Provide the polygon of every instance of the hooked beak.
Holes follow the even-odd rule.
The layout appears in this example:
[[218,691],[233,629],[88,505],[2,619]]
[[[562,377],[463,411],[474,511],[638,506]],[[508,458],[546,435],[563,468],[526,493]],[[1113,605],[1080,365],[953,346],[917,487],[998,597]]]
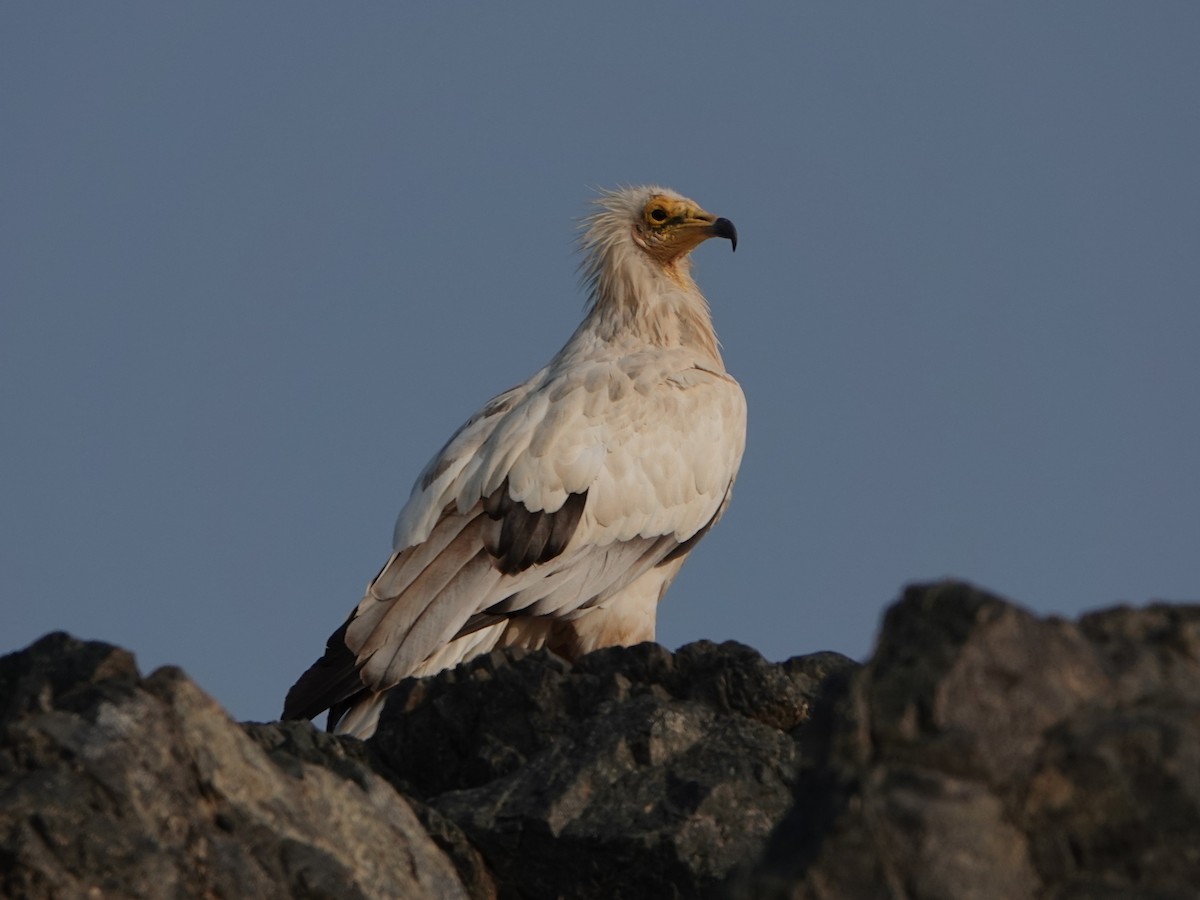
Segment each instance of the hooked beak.
[[659,226],[650,225],[646,231],[646,249],[654,256],[664,261],[672,260],[686,255],[702,242],[715,236],[730,240],[735,251],[737,244],[737,232],[731,221],[708,212],[688,201],[681,199],[673,203],[664,204],[658,208],[669,210],[669,217]]
[[736,229],[732,222],[728,218],[720,217],[715,220],[711,227],[713,236],[727,239],[731,241],[732,252],[736,250],[738,240]]
[[692,207],[684,223],[686,225],[697,227],[700,236],[699,241],[712,237],[718,237],[730,240],[733,252],[737,249],[737,234],[735,226],[728,218],[718,217],[708,212]]

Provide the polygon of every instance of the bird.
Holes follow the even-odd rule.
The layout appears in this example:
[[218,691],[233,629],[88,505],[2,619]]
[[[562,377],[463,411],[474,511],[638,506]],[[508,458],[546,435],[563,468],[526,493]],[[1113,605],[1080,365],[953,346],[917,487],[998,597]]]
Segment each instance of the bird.
[[392,554],[343,624],[330,636],[323,656],[304,672],[285,696],[283,719],[311,719],[328,709],[328,730],[368,740],[374,733],[388,692],[406,677],[431,675],[498,648],[547,649],[571,661],[599,647],[654,641],[657,607],[686,558],[726,510],[745,447],[747,409],[743,390],[725,368],[708,304],[692,276],[691,252],[709,237],[727,239],[736,251],[737,233],[733,223],[666,187],[636,186],[599,192],[582,226],[580,273],[587,298],[583,321],[548,364],[526,381],[493,397],[458,429],[421,472],[395,523]]

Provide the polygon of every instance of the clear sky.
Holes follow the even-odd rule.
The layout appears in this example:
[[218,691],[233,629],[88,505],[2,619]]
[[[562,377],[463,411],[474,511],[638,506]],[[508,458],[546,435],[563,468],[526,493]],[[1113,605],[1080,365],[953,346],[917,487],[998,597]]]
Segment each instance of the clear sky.
[[866,656],[882,610],[909,581],[957,575],[1046,613],[1200,595],[1200,4],[1068,3],[590,4],[34,3],[8,7],[0,33],[0,412],[2,425],[0,650],[16,649],[54,628],[132,648],[144,668],[178,663],[240,718],[273,719],[287,687],[316,656],[388,555],[392,522],[421,466],[469,413],[546,362],[580,319],[574,231],[593,187],[648,182],[670,185],[738,225],[739,252],[713,241],[696,252],[696,276],[710,299],[727,361],[750,399],[749,444],[731,510],[691,558],[659,612],[660,640],[740,639],[772,658],[825,649]]

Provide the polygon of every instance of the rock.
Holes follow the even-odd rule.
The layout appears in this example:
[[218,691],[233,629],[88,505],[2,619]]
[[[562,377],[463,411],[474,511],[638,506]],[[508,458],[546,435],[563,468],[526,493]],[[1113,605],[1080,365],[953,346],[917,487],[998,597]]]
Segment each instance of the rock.
[[54,634],[0,661],[0,895],[26,898],[123,897],[580,898],[838,898],[1106,900],[1193,898],[1200,883],[1200,606],[1157,605],[1092,613],[1075,622],[1039,617],[963,583],[911,587],[886,614],[875,654],[864,668],[832,653],[772,664],[740,644],[692,644],[673,654],[655,645],[606,649],[571,664],[548,653],[496,653],[394,690],[375,738],[365,744],[295,723],[237,725],[179,671],[168,667],[143,678],[125,650]]
[[[110,897],[407,897],[450,898],[467,896],[448,858],[432,842],[403,798],[332,738],[326,738],[322,766],[295,759],[285,772],[178,669],[164,668],[142,679],[129,652],[53,633],[23,651],[0,659],[0,798],[0,892],[7,897],[36,898]],[[311,731],[307,727],[282,726],[292,732]]]
[[460,826],[494,870],[503,896],[528,898],[713,897],[732,871],[759,856],[768,835],[791,805],[794,778],[804,753],[799,734],[832,678],[855,666],[845,658],[830,653],[772,665],[743,645],[697,643],[672,654],[654,643],[599,651],[571,665],[549,653],[491,654],[429,679],[408,682],[394,691],[372,744],[394,781]]
[[[259,723],[243,723],[241,727],[283,770],[298,776],[303,773],[305,765],[322,766],[361,786],[375,780],[374,769],[386,769],[373,751],[371,744],[318,731],[308,724],[291,721],[267,724]],[[492,875],[481,857],[460,829],[435,810],[408,796],[407,801],[421,825],[433,840],[449,857],[457,869],[463,885],[472,900],[495,900],[498,892]]]
[[831,708],[832,726],[797,778],[795,807],[776,831],[760,866],[732,891],[735,898],[845,898],[1192,898],[1200,881],[1200,607],[1156,605],[1144,610],[1120,609],[1086,616],[1077,624],[1040,618],[962,583],[912,587],[887,615],[873,660],[849,680]]

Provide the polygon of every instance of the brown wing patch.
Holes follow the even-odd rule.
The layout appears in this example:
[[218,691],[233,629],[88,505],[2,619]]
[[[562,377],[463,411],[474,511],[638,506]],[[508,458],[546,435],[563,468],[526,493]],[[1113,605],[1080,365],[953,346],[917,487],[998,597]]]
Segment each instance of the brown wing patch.
[[420,489],[425,490],[432,484],[454,464],[455,460],[449,456],[441,455],[421,474],[419,481]]
[[587,492],[569,494],[563,506],[555,512],[530,511],[523,503],[513,500],[509,494],[507,479],[484,502],[484,512],[497,526],[484,529],[484,544],[500,571],[506,574],[516,574],[538,564],[547,562],[561,554],[578,526],[586,502]]
[[[324,655],[305,671],[287,693],[281,719],[312,719],[325,709],[336,706],[361,693],[365,687],[359,675],[360,666],[354,653],[350,651],[345,642],[345,634],[353,615],[329,637]],[[332,730],[339,715],[331,717],[328,730]]]

